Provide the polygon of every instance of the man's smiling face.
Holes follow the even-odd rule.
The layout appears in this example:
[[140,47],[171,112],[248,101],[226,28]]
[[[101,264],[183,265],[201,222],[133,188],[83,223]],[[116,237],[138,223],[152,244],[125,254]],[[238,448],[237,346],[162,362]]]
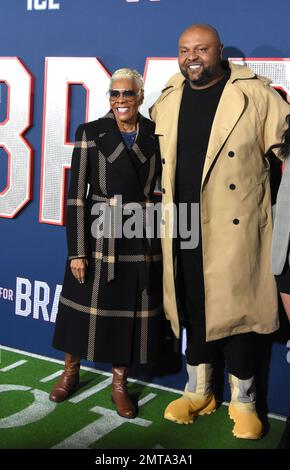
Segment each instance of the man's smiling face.
[[209,29],[201,27],[195,27],[187,29],[181,36],[179,42],[179,49],[178,60],[180,69],[185,78],[189,80],[192,88],[206,88],[217,82],[221,75],[221,57],[223,47],[216,35]]

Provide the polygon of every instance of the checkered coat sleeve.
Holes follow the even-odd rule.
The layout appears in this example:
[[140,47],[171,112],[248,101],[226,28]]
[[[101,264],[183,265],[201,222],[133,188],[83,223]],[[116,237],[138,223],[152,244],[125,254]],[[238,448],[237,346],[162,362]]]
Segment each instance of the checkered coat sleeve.
[[67,202],[67,219],[66,226],[67,232],[68,254],[69,259],[88,257],[90,253],[89,244],[88,224],[86,222],[86,198],[88,186],[88,181],[89,165],[87,140],[84,125],[82,124],[76,129],[75,144],[72,157],[70,183]]

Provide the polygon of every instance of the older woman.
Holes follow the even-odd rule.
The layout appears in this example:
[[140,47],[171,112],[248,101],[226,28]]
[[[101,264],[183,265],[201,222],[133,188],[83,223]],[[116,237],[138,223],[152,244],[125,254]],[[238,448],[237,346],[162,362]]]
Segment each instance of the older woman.
[[[136,417],[136,409],[127,392],[126,383],[129,367],[133,363],[145,364],[155,360],[161,354],[163,315],[162,311],[161,286],[162,267],[159,240],[155,238],[146,238],[145,209],[149,205],[160,169],[160,158],[154,132],[154,124],[137,112],[144,97],[143,80],[139,73],[130,69],[120,69],[113,74],[108,93],[111,111],[102,118],[79,126],[72,158],[70,186],[67,203],[67,223],[68,259],[56,323],[53,346],[65,352],[65,370],[50,395],[50,399],[57,402],[63,401],[78,388],[80,357],[91,361],[112,363],[112,398],[119,415],[129,418]],[[136,228],[131,220],[136,215]],[[134,227],[139,234],[134,236]]]

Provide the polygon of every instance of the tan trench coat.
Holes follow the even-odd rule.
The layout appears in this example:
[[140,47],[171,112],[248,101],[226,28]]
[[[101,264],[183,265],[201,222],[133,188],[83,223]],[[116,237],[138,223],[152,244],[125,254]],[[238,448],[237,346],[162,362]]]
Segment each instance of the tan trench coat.
[[[269,84],[269,80],[257,76],[247,67],[231,64],[231,76],[225,87],[216,112],[211,132],[203,171],[200,200],[205,292],[206,334],[207,341],[247,332],[270,333],[278,329],[277,296],[275,283],[270,267],[272,230],[272,218],[269,176],[269,164],[264,154],[274,145],[279,145],[286,126],[285,118],[290,112],[290,107]],[[181,335],[177,311],[172,236],[173,208],[176,166],[178,117],[185,78],[179,73],[172,77],[151,110],[151,116],[156,124],[155,132],[159,137],[163,169],[162,183],[163,193],[163,234],[162,245],[164,261],[164,309],[176,336]],[[229,189],[233,183],[236,189]]]

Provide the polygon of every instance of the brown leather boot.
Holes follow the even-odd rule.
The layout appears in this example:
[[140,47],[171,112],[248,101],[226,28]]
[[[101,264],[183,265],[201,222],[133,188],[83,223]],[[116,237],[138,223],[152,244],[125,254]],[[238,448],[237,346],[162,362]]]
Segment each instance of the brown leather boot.
[[80,360],[78,356],[74,356],[66,352],[65,357],[65,367],[64,371],[56,384],[50,394],[49,399],[55,402],[61,402],[65,400],[78,388],[79,382],[79,376]]
[[128,367],[115,367],[113,366],[112,370],[113,374],[112,383],[112,400],[116,407],[117,413],[121,416],[130,419],[136,418],[137,412],[135,405],[132,402],[128,394],[127,387],[127,381],[128,371],[129,371]]

